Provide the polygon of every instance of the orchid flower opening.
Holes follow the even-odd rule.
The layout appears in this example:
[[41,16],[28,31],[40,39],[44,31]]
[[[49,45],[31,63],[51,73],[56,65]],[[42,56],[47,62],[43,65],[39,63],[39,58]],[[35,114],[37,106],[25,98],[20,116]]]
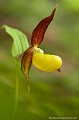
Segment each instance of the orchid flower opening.
[[29,71],[31,67],[32,64],[38,68],[39,69],[46,72],[51,72],[56,71],[54,70],[60,71],[60,68],[62,64],[62,59],[58,56],[56,55],[44,54],[44,51],[39,48],[38,47],[43,40],[44,39],[44,35],[47,29],[47,28],[52,20],[53,20],[55,13],[57,7],[52,11],[51,15],[45,18],[39,22],[39,23],[33,31],[31,41],[31,47],[30,47],[25,51],[23,55],[21,65],[22,63],[22,70],[27,80],[29,79]]

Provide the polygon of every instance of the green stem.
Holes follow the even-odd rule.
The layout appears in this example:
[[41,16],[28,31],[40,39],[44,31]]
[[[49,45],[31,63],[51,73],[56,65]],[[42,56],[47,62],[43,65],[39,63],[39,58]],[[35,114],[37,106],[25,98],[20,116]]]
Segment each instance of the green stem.
[[19,84],[20,71],[20,66],[18,61],[16,61],[16,78],[15,91],[15,98],[14,107],[13,118],[14,118],[17,108],[18,100],[18,96]]
[[15,109],[17,109],[18,97],[19,84],[19,62],[17,60],[17,68],[16,77],[16,81],[15,94]]

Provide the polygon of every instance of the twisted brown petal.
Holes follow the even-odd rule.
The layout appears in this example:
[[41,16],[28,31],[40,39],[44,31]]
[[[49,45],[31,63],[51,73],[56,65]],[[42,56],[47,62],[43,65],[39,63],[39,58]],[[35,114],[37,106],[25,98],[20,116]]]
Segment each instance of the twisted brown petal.
[[29,79],[29,71],[31,67],[32,61],[33,52],[33,48],[31,47],[29,48],[25,51],[23,56],[22,59],[21,63],[22,67],[21,65],[22,69],[22,70],[27,80]]
[[42,41],[44,37],[44,35],[48,26],[52,20],[53,20],[56,9],[57,8],[55,8],[49,17],[47,17],[40,21],[39,23],[33,31],[31,40],[31,44],[32,46],[39,45]]

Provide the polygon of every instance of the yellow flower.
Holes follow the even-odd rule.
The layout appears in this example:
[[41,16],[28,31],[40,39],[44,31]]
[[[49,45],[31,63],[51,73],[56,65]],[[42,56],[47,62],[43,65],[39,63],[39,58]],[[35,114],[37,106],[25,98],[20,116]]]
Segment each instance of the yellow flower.
[[43,54],[45,53],[39,51],[35,51],[33,54],[32,62],[34,66],[35,66],[39,69],[46,72],[52,72],[59,69],[60,68],[62,64],[62,60],[59,56],[47,54]]
[[22,70],[25,75],[25,76],[28,81],[28,76],[30,68],[33,62],[33,65],[37,67],[39,69],[46,72],[51,72],[56,71],[54,70],[60,71],[60,68],[62,64],[62,60],[59,56],[47,54],[44,54],[44,51],[39,48],[38,47],[38,46],[43,40],[45,32],[48,26],[52,20],[53,20],[56,9],[56,7],[51,14],[51,15],[45,18],[39,22],[39,23],[33,31],[32,35],[31,42],[32,47],[29,47],[24,53],[22,59]]

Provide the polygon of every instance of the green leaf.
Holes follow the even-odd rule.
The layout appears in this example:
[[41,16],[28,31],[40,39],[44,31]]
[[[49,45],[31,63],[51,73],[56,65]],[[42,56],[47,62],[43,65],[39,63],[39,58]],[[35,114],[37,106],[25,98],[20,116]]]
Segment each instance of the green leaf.
[[11,38],[12,37],[14,41],[13,42],[12,49],[12,53],[13,57],[15,57],[21,54],[26,50],[27,50],[29,46],[27,38],[25,34],[18,30],[14,28],[12,28],[6,25],[4,25],[1,27],[6,29],[5,30],[10,36],[11,34]]

